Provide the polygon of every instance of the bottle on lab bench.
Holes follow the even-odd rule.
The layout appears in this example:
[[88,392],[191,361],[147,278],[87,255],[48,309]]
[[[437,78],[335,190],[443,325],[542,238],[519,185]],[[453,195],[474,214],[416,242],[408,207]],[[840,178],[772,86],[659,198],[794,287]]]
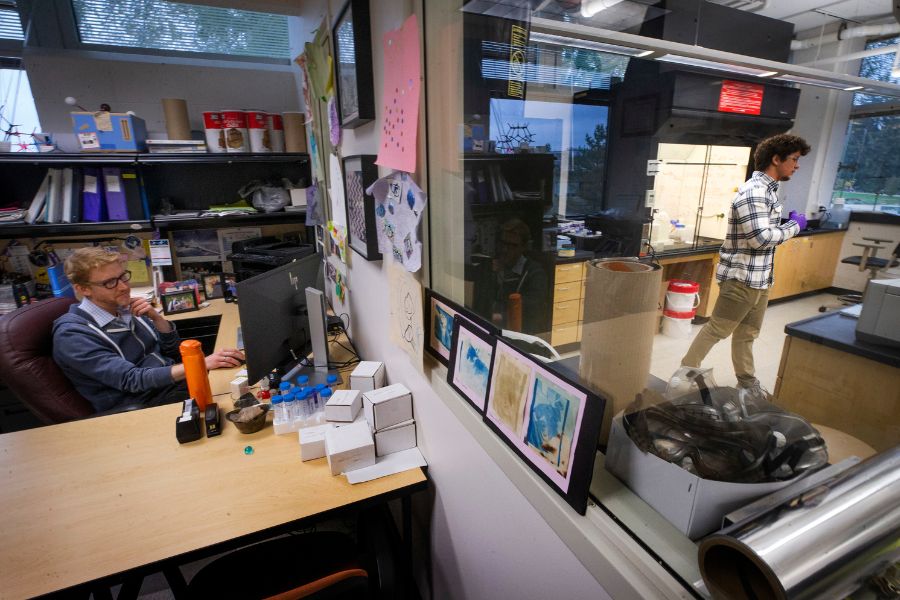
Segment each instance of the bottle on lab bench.
[[189,394],[196,402],[201,412],[205,410],[207,405],[213,402],[205,359],[200,341],[195,340],[184,340],[179,347],[182,358]]

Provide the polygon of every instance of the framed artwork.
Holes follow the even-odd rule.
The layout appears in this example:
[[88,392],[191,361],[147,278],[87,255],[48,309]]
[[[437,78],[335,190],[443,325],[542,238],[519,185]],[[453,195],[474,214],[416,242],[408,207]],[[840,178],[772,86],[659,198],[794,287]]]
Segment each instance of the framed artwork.
[[193,290],[183,290],[175,292],[164,294],[162,298],[163,311],[165,315],[171,315],[198,310],[195,294]]
[[378,173],[375,154],[344,157],[343,162],[345,200],[347,217],[347,236],[350,247],[368,261],[382,260],[382,255],[378,250],[377,227],[374,197],[365,195],[365,190],[378,179]]
[[484,420],[521,458],[580,514],[585,514],[592,471],[606,401],[578,384],[567,381],[536,359],[497,339],[495,345]]
[[495,338],[477,326],[462,318],[457,318],[453,320],[452,345],[453,351],[451,352],[447,378],[448,383],[480,413],[484,414],[490,377],[495,342]]
[[465,309],[456,303],[444,297],[430,289],[426,288],[425,293],[425,328],[426,350],[440,362],[448,367],[452,350],[452,338],[455,318],[459,313],[470,323],[474,324],[483,332],[494,335],[500,333],[498,329],[486,320]]
[[335,83],[337,95],[337,105],[341,126],[351,130],[375,118],[374,86],[373,80],[371,31],[368,0],[348,0],[340,12],[332,28],[332,37],[334,48]]
[[220,298],[224,297],[221,273],[211,273],[202,276],[204,295],[207,300]]

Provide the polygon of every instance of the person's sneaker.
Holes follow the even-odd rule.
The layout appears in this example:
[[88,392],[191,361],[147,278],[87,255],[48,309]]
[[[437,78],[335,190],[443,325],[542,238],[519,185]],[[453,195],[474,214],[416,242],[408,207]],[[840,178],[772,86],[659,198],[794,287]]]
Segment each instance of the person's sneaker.
[[[739,389],[743,392],[742,399],[746,405],[748,400],[758,405],[756,407],[761,407],[760,402],[768,403],[772,403],[772,395],[757,381],[748,385],[739,384]],[[749,410],[751,407],[747,407],[750,412],[755,412],[755,410]]]

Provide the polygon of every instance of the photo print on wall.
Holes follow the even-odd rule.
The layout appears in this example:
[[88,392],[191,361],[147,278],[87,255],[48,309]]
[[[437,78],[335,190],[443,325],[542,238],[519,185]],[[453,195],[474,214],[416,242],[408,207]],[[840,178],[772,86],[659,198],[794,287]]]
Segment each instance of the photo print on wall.
[[520,351],[498,338],[494,348],[493,365],[484,420],[539,476],[559,493],[580,514],[585,514],[597,443],[606,402],[603,398],[576,384],[567,380],[534,357]]
[[484,413],[493,359],[494,342],[495,338],[459,315],[453,320],[451,343],[452,350],[447,380],[449,384],[482,414]]
[[499,333],[497,328],[471,311],[464,308],[429,288],[425,289],[425,328],[426,350],[440,362],[448,367],[452,348],[452,336],[455,317],[459,315],[486,333],[493,334]]

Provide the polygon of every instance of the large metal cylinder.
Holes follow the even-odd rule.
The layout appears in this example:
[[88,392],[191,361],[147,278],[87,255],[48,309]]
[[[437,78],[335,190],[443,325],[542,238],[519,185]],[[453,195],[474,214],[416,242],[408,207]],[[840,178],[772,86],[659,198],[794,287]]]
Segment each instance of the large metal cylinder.
[[859,587],[860,581],[900,560],[900,445],[856,465],[815,487],[759,515],[749,518],[705,539],[699,548],[699,562],[704,581],[713,597],[733,600],[767,598],[799,600],[844,598]]

